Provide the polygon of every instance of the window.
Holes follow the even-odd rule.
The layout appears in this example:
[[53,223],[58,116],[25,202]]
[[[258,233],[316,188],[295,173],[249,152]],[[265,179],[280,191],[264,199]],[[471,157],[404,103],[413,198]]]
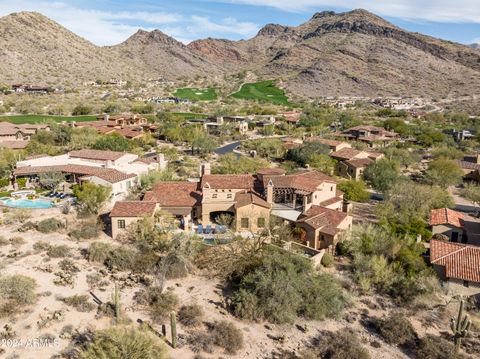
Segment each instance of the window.
[[335,190],[334,189],[333,185],[331,188],[331,191]]
[[216,194],[212,194],[212,198],[217,198],[218,195]]
[[227,194],[227,198],[230,199],[232,198],[232,194]]
[[257,219],[257,227],[260,228],[264,228],[265,226],[266,221],[265,218],[261,218],[263,217]]
[[131,181],[128,181],[127,184],[127,189],[130,189],[131,187]]
[[464,281],[463,284],[464,287],[469,288],[469,281]]
[[249,218],[241,218],[241,228],[249,228]]
[[121,219],[120,219],[118,220],[117,221],[117,225],[119,229],[125,229],[126,227],[126,225],[125,220]]

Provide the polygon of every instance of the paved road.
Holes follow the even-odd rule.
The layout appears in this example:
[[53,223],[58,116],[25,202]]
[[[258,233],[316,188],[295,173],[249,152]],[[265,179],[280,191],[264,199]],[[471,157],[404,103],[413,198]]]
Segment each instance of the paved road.
[[236,141],[238,142],[231,143],[221,147],[217,148],[214,152],[219,155],[222,155],[233,152],[235,148],[239,146],[241,143],[241,141]]

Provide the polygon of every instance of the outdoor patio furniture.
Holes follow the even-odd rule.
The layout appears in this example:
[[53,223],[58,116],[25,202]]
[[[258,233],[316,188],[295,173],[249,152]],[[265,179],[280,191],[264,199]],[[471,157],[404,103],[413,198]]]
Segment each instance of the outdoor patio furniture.
[[201,224],[199,224],[197,230],[197,234],[203,234],[203,225]]
[[208,224],[205,229],[205,234],[211,234],[212,232],[212,228],[210,224]]

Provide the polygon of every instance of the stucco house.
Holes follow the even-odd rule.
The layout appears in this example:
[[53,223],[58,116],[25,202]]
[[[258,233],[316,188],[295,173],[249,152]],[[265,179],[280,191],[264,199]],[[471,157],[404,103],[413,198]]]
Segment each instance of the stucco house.
[[356,180],[361,180],[364,170],[369,166],[375,162],[369,158],[364,158],[362,159],[354,159],[343,161],[338,162],[335,167],[335,173],[340,176],[346,178]]
[[156,184],[151,191],[146,192],[143,201],[157,203],[157,209],[167,211],[180,220],[181,228],[189,231],[194,230],[195,224],[215,227],[219,218],[223,215],[230,215],[233,220],[233,229],[238,232],[258,233],[268,227],[271,215],[276,216],[285,221],[305,227],[305,235],[300,239],[318,250],[326,248],[333,251],[336,244],[351,226],[351,216],[343,212],[343,193],[336,189],[336,180],[318,171],[304,171],[288,175],[281,169],[260,169],[257,174],[225,175],[211,175],[207,164],[202,166],[200,182],[165,182]]
[[0,122],[0,148],[7,148],[15,150],[20,149],[24,149],[28,144],[32,135],[36,134],[40,130],[46,131],[50,131],[50,126],[45,124],[15,124],[8,122]]
[[329,147],[332,152],[336,152],[341,150],[345,148],[351,148],[351,146],[349,143],[330,139],[326,139],[321,137],[316,136],[312,136],[310,137],[306,137],[303,142],[317,142],[325,145]]
[[480,294],[480,247],[437,240],[430,240],[430,261],[438,276],[448,288],[448,290],[458,295],[471,296]]
[[154,202],[144,201],[117,201],[110,213],[111,223],[112,237],[116,238],[128,228],[128,226],[142,218],[149,217],[153,218],[158,208],[158,204]]
[[43,155],[17,162],[17,166],[14,172],[14,180],[20,177],[27,177],[30,183],[36,183],[40,174],[52,172],[60,172],[65,174],[67,182],[74,183],[80,183],[84,181],[89,181],[93,183],[110,187],[114,196],[121,195],[125,195],[132,188],[138,185],[139,177],[151,171],[164,169],[167,164],[162,155],[159,155],[155,158],[141,158],[137,155],[128,153],[111,151],[89,150],[84,150],[72,151],[64,155],[54,156]]
[[466,237],[464,234],[464,214],[447,208],[440,208],[438,209],[433,209],[430,213],[429,224],[431,227],[433,235],[437,234],[441,234],[447,236],[451,242],[466,242]]
[[388,131],[380,127],[365,125],[359,126],[353,127],[343,131],[336,134],[337,137],[339,137],[351,140],[360,141],[366,143],[371,147],[379,145],[385,145],[388,143],[399,139],[399,136],[396,132]]

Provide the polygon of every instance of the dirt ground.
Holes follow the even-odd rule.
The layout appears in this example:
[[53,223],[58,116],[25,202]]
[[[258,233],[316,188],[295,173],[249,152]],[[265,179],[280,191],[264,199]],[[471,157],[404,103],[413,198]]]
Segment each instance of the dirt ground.
[[[15,236],[22,236],[27,242],[15,249],[11,244],[0,247],[2,274],[22,274],[34,278],[38,285],[38,301],[12,319],[0,318],[0,330],[6,324],[10,324],[15,332],[19,347],[15,348],[13,343],[2,343],[3,357],[27,359],[38,359],[49,358],[65,349],[70,343],[70,339],[59,337],[63,327],[70,325],[81,333],[86,329],[99,329],[107,327],[112,323],[110,318],[95,319],[96,311],[81,313],[63,303],[58,298],[78,294],[90,295],[91,291],[103,302],[110,300],[114,285],[110,274],[106,274],[104,278],[110,282],[103,290],[96,289],[92,290],[87,283],[86,276],[104,269],[101,265],[89,263],[80,252],[87,247],[91,241],[76,242],[70,239],[66,233],[43,234],[33,230],[22,233],[17,232],[17,225],[0,225],[0,235],[8,239]],[[233,317],[225,308],[221,281],[196,274],[180,280],[168,281],[167,285],[179,296],[181,304],[199,304],[203,309],[205,314],[204,321],[227,320],[233,322],[244,334],[245,348],[232,357],[239,358],[272,358],[272,353],[282,350],[299,352],[310,339],[323,330],[335,331],[349,327],[357,332],[363,345],[367,348],[373,359],[408,358],[406,354],[397,348],[384,343],[361,324],[362,319],[374,316],[382,316],[389,312],[398,310],[393,303],[381,298],[367,297],[359,297],[354,292],[350,293],[350,305],[342,319],[337,320],[311,321],[300,320],[294,325],[270,325],[241,321]],[[74,260],[80,269],[73,286],[61,286],[53,284],[59,261],[63,258],[49,258],[44,252],[40,253],[34,251],[33,244],[39,241],[43,241],[53,244],[65,244],[72,248],[72,254],[69,258]],[[135,325],[139,319],[149,321],[148,315],[139,310],[133,299],[133,294],[142,287],[137,284],[130,287],[121,288],[121,302],[125,312]],[[432,312],[424,311],[411,316],[412,322],[421,337],[426,333],[437,333],[445,328],[444,320],[431,320]],[[179,339],[179,346],[176,350],[169,347],[170,358],[193,359],[196,355],[185,343],[184,337],[188,334],[182,326],[177,324]],[[62,215],[58,209],[33,212],[33,222],[43,218],[54,217],[67,219],[70,227],[76,219],[71,215]],[[47,335],[56,339],[53,345],[45,347],[28,347],[27,342]],[[62,315],[56,320],[49,321],[47,327],[39,328],[38,322],[56,311],[61,311]],[[218,348],[215,352],[210,354],[202,353],[203,358],[231,357]],[[342,277],[341,265],[331,271]],[[111,238],[103,234],[98,240],[113,242]],[[48,264],[54,268],[53,273],[43,270]],[[170,340],[170,328],[167,322],[167,342]],[[283,336],[285,341],[273,340]],[[160,326],[154,326],[157,331],[161,332]],[[11,254],[15,252],[19,253],[15,257]]]

